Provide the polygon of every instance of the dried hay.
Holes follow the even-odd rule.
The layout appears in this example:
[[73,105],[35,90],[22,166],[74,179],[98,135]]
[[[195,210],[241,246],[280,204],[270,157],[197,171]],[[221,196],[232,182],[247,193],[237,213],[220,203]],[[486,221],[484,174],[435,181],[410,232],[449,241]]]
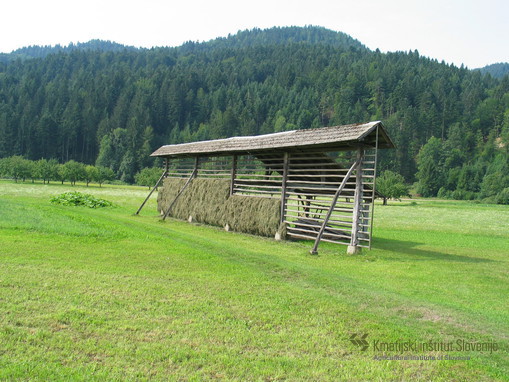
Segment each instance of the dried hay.
[[[231,230],[253,234],[273,237],[280,225],[280,200],[237,195],[230,196],[230,181],[226,179],[208,179],[198,178],[192,180],[172,208],[169,215],[178,219],[188,220],[191,215],[193,221],[223,227],[228,225]],[[179,191],[186,184],[186,179],[166,178],[158,196],[158,210],[162,213],[176,197]]]
[[273,237],[279,227],[280,221],[280,200],[276,199],[252,197],[238,195],[234,195],[227,200],[225,217],[232,230],[242,232],[265,236]]

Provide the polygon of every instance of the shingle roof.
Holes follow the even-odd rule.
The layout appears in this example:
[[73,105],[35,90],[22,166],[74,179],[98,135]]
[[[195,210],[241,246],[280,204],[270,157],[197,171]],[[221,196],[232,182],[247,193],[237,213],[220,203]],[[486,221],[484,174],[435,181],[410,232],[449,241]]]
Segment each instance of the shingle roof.
[[296,149],[328,148],[337,149],[360,146],[364,144],[373,144],[375,140],[377,127],[379,133],[378,138],[379,148],[394,148],[395,146],[388,136],[381,121],[377,121],[361,124],[356,124],[289,131],[255,136],[247,136],[170,145],[162,146],[150,156],[181,156],[201,154],[215,154],[215,155],[247,152],[252,153],[267,151],[273,151],[277,149],[285,149],[289,151]]

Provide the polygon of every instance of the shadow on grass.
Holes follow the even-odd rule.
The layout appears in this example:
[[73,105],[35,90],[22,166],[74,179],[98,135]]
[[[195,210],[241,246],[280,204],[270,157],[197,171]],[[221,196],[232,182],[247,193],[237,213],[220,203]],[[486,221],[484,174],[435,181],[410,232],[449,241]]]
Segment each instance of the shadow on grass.
[[424,250],[416,247],[423,244],[423,243],[390,239],[378,238],[374,240],[373,247],[376,248],[391,251],[406,255],[413,256],[412,260],[434,260],[439,260],[455,262],[476,263],[484,263],[497,262],[496,260],[474,257],[451,254],[435,251]]

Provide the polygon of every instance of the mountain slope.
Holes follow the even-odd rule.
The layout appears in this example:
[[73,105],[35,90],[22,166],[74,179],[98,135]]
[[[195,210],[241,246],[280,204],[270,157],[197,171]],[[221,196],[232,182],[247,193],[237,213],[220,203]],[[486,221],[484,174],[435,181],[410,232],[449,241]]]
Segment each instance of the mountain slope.
[[0,54],[0,62],[8,63],[7,62],[19,59],[24,60],[34,58],[43,58],[51,54],[60,53],[67,53],[78,50],[88,51],[119,52],[125,50],[136,50],[136,48],[130,46],[126,46],[114,42],[95,39],[84,43],[69,44],[68,46],[55,45],[57,46],[29,46],[18,49],[8,54]]
[[493,77],[497,78],[501,78],[508,74],[509,74],[509,63],[505,62],[506,63],[497,63],[485,66],[485,67],[478,69],[476,69],[481,71],[481,73],[485,74],[490,73]]
[[242,48],[258,46],[278,45],[282,45],[294,43],[304,43],[330,45],[336,47],[346,48],[350,47],[367,50],[365,46],[357,40],[346,34],[341,32],[336,32],[322,27],[314,26],[308,26],[304,27],[276,27],[264,30],[257,28],[250,30],[239,31],[237,34],[222,38],[218,38],[210,41],[203,44],[204,47],[217,49],[218,48]]
[[20,154],[32,159],[56,157],[61,161],[72,159],[109,166],[124,180],[131,181],[135,172],[151,163],[148,154],[159,145],[239,135],[251,135],[300,128],[383,120],[399,149],[381,153],[381,168],[398,171],[409,181],[414,181],[418,168],[418,151],[433,135],[446,144],[436,161],[440,168],[442,181],[452,191],[456,189],[461,173],[447,177],[450,169],[476,168],[461,176],[477,180],[477,186],[460,186],[479,193],[479,184],[488,170],[488,164],[505,143],[494,144],[496,139],[503,139],[509,121],[505,114],[509,107],[509,81],[482,76],[480,72],[438,63],[415,52],[380,53],[371,51],[346,35],[317,27],[294,28],[242,31],[235,35],[202,43],[187,43],[180,47],[114,51],[76,50],[49,55],[43,58],[0,64],[0,157]]

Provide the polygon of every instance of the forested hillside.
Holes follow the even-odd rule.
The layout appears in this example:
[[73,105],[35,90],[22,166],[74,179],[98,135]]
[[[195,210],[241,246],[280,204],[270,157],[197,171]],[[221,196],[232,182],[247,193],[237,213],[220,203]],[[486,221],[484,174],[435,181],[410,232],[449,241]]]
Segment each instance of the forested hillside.
[[509,74],[509,63],[505,62],[506,63],[497,63],[485,66],[485,67],[478,69],[484,74],[488,74],[488,73],[492,76],[496,78],[501,78]]
[[68,53],[76,50],[87,51],[113,51],[136,50],[136,48],[122,45],[111,41],[96,40],[92,40],[85,43],[72,43],[67,46],[55,45],[57,46],[31,46],[18,49],[10,53],[11,54],[0,53],[0,62],[6,63],[18,60],[25,60],[35,58],[43,58],[51,54],[60,53]]
[[[72,160],[109,167],[123,180],[131,182],[136,172],[152,163],[148,155],[160,145],[190,141],[377,120],[384,122],[398,148],[382,154],[381,169],[390,169],[403,175],[408,182],[419,180],[421,194],[463,197],[492,196],[509,186],[507,162],[509,147],[509,76],[497,79],[463,67],[459,68],[420,56],[418,52],[383,53],[370,50],[349,36],[317,27],[293,28],[247,31],[204,43],[188,43],[176,48],[106,50],[102,49],[75,49],[57,52],[44,57],[0,63],[0,157],[23,155],[26,159],[55,158],[61,162]],[[483,180],[490,175],[499,179],[489,192],[482,190]]]

